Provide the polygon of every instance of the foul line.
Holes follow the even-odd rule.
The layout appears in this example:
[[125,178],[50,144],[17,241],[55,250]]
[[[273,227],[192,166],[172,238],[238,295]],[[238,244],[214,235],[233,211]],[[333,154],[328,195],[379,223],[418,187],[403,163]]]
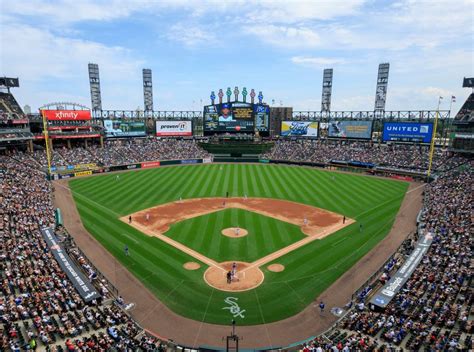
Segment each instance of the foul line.
[[292,252],[301,247],[316,240],[323,238],[355,222],[351,219],[347,219],[345,224],[340,223],[329,227],[325,229],[321,232],[315,235],[309,236],[302,239],[270,254],[253,262],[247,267],[240,272],[244,272],[254,267],[259,267],[277,259],[282,256]]

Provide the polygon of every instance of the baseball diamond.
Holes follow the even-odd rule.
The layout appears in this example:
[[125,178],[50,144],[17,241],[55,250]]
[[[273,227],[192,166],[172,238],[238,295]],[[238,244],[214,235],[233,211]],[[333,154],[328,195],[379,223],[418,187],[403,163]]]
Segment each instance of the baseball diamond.
[[472,1],[330,1],[324,0],[236,1],[25,0],[1,2],[0,93],[0,352],[100,352],[104,351],[183,352],[229,352],[474,351],[474,296],[472,254],[472,186],[474,182],[474,78],[472,74]]
[[[104,175],[70,180],[69,186],[86,229],[104,246],[164,304],[175,313],[194,320],[215,324],[227,324],[233,317],[241,325],[269,324],[293,316],[310,305],[313,300],[388,234],[395,220],[399,208],[409,184],[405,182],[297,167],[247,164],[206,165],[170,167],[123,173],[117,183],[114,175]],[[257,286],[241,291],[237,288],[231,293],[245,313],[234,317],[225,308],[225,301],[236,282],[221,289],[205,281],[205,273],[211,267],[219,268],[224,281],[226,268],[221,263],[234,261],[256,263],[264,278]],[[221,230],[238,226],[246,229],[249,235],[241,238],[222,236]],[[183,264],[196,261],[201,266],[194,270],[185,270]],[[269,264],[281,264],[285,270],[268,270]],[[239,280],[243,280],[246,268],[237,269]],[[126,256],[123,252],[124,245],[129,247],[130,255]],[[59,189],[68,186],[62,180]],[[359,231],[359,224],[363,224],[363,231]],[[273,253],[279,254],[272,260]],[[269,256],[268,260],[258,261]]]

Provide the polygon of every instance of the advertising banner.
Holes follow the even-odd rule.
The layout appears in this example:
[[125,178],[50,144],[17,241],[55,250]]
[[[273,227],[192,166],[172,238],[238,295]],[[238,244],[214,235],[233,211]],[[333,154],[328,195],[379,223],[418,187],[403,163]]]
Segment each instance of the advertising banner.
[[410,277],[428,250],[432,242],[433,238],[431,234],[427,234],[426,236],[421,236],[414,249],[403,265],[395,274],[373,297],[370,302],[382,308],[385,308]]
[[282,121],[281,126],[281,135],[286,137],[290,136],[303,137],[318,137],[318,131],[319,123],[312,121]]
[[101,297],[101,296],[90,282],[71,259],[58,242],[56,236],[51,228],[42,228],[41,232],[50,250],[61,268],[66,274],[71,281],[74,287],[85,301],[88,302]]
[[91,114],[89,110],[42,110],[43,113],[48,121],[82,121],[91,120]]
[[112,120],[103,120],[106,136],[107,137],[131,137],[146,136],[146,129],[144,121],[134,121]]
[[90,171],[83,171],[74,173],[74,176],[77,177],[92,175],[92,171],[88,170]]
[[385,122],[383,126],[383,130],[382,141],[406,141],[413,142],[430,143],[432,138],[433,128],[433,124],[431,123],[400,122]]
[[192,136],[192,121],[156,121],[156,136],[162,137],[169,136]]
[[185,160],[180,160],[180,163],[183,164],[193,164],[202,163],[202,159],[187,159]]
[[328,134],[329,137],[342,138],[367,139],[370,139],[372,135],[372,121],[348,121],[332,121],[329,123]]
[[141,167],[142,169],[151,168],[159,167],[160,165],[160,161],[153,161],[151,162],[145,162],[141,163]]
[[[96,169],[98,167],[97,164],[93,163],[90,163],[86,164],[77,164],[72,166],[73,169],[76,170],[83,170]],[[68,168],[69,170],[69,165]]]

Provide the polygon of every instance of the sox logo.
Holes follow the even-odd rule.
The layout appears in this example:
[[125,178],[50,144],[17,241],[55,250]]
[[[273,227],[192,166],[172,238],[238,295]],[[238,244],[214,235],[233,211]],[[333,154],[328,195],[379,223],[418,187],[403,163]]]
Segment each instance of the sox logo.
[[237,304],[238,298],[234,297],[228,297],[223,301],[229,305],[228,307],[221,308],[224,309],[228,309],[235,319],[235,317],[238,317],[244,318],[246,317],[242,314],[247,310],[242,310],[238,304],[238,302]]

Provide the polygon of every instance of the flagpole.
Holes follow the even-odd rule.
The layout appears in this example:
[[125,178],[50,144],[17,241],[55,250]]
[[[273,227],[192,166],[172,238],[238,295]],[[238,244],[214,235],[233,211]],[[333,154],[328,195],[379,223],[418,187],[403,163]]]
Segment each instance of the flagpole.
[[445,126],[446,129],[447,127],[448,132],[447,132],[445,137],[444,139],[443,146],[446,147],[447,147],[447,142],[449,138],[449,134],[451,131],[451,113],[453,100],[456,98],[452,95],[451,96],[449,110],[448,126]]
[[433,131],[431,141],[429,157],[429,163],[427,175],[427,180],[429,183],[429,180],[431,173],[433,157],[434,152],[435,140],[439,115],[439,109],[441,101],[444,98],[440,96],[438,100],[438,105],[437,107],[435,119]]

